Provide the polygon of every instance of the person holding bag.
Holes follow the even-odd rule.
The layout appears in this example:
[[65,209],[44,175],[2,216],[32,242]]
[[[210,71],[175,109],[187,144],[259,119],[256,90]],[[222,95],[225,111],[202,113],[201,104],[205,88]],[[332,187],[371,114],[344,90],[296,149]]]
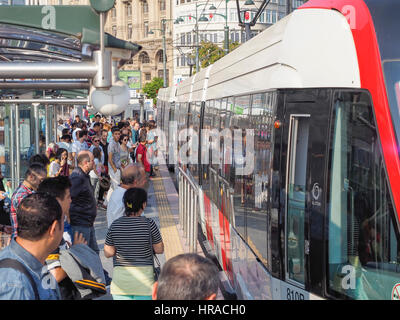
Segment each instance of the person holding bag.
[[147,201],[147,192],[139,188],[130,188],[124,194],[123,201],[125,208],[125,215],[119,218],[112,223],[107,234],[104,247],[104,253],[106,258],[114,257],[114,262],[113,279],[110,288],[110,290],[114,300],[152,300],[152,287],[154,283],[154,262],[153,253],[161,255],[164,251],[164,246],[160,232],[154,221],[142,215],[146,207]]

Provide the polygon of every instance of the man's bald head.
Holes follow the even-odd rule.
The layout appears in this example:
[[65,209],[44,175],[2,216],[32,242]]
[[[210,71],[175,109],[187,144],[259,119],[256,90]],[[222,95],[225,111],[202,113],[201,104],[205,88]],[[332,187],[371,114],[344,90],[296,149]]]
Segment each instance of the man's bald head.
[[196,300],[215,299],[218,290],[219,280],[217,267],[208,259],[197,254],[191,253],[176,256],[168,260],[164,265],[162,269],[157,283],[153,288],[153,299],[162,300]]
[[138,183],[141,179],[141,174],[139,168],[139,164],[135,163],[133,163],[124,168],[121,173],[121,181],[124,186],[128,187],[128,188],[137,186]]
[[94,159],[92,152],[85,150],[81,151],[80,151],[77,156],[77,163],[80,168],[86,173],[88,173],[93,169]]
[[90,154],[92,154],[91,152],[86,150],[83,150],[79,152],[77,156],[77,161],[78,165],[82,164],[85,161],[90,161]]

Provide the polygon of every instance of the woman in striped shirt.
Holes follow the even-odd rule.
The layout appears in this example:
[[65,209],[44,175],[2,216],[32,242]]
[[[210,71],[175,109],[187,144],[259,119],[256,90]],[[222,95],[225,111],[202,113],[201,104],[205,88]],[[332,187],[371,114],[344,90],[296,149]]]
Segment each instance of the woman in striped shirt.
[[142,215],[146,207],[147,201],[147,194],[145,190],[138,188],[130,188],[125,193],[123,199],[125,210],[125,215],[116,220],[111,224],[106,237],[104,249],[104,253],[107,258],[114,257],[114,263],[113,278],[110,289],[112,295],[114,300],[151,300],[152,288],[154,282],[153,265],[153,252],[161,255],[164,251],[164,247],[161,235],[154,221]]

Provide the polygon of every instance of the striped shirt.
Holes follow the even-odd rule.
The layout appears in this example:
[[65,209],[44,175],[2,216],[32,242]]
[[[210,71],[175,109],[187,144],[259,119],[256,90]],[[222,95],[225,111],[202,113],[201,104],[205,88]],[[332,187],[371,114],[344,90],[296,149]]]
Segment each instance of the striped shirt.
[[16,237],[18,232],[17,210],[19,205],[24,198],[33,193],[35,191],[25,186],[24,183],[21,183],[12,195],[11,200],[11,207],[10,214],[11,222],[13,229],[12,239]]
[[123,216],[113,222],[108,231],[105,242],[106,245],[115,247],[116,253],[114,266],[152,266],[153,264],[152,248],[150,246],[149,225],[147,221],[148,220],[150,224],[152,240],[152,244],[156,244],[162,242],[162,237],[154,221],[143,216],[131,217]]

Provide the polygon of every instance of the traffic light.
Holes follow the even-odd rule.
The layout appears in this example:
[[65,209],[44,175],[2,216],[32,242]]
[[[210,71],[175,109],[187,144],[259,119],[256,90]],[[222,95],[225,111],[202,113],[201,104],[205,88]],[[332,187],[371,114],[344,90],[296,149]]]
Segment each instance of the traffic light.
[[244,14],[244,16],[245,20],[249,20],[250,15],[248,11],[247,10]]

